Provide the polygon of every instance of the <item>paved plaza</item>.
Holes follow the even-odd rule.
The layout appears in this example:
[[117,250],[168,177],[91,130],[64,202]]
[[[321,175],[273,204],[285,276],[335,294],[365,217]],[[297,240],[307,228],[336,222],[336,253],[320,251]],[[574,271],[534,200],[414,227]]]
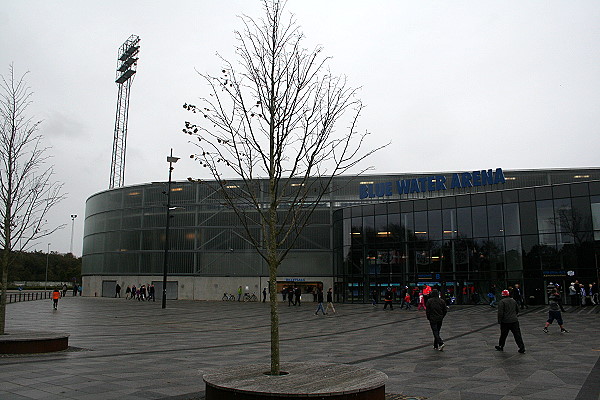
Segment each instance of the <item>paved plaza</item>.
[[[431,332],[423,311],[395,309],[391,311],[365,304],[336,304],[336,314],[315,316],[316,303],[304,302],[299,308],[280,304],[281,356],[283,365],[303,361],[342,363],[377,369],[389,375],[386,393],[431,399],[460,400],[480,399],[489,400],[554,399],[598,400],[600,391],[600,306],[583,308],[567,307],[563,316],[569,333],[561,334],[555,322],[547,335],[542,330],[547,314],[547,306],[536,306],[523,311],[520,321],[527,352],[520,355],[510,335],[503,353],[494,350],[499,334],[495,310],[487,306],[453,306],[445,318],[441,334],[447,344],[443,352],[433,350]],[[58,311],[53,311],[50,299],[7,304],[7,332],[19,330],[36,330],[69,332],[70,350],[51,354],[0,357],[0,399],[203,399],[204,393],[203,374],[223,367],[269,362],[269,306],[263,303],[169,301],[164,311],[159,303],[107,298],[68,297],[60,300]]]

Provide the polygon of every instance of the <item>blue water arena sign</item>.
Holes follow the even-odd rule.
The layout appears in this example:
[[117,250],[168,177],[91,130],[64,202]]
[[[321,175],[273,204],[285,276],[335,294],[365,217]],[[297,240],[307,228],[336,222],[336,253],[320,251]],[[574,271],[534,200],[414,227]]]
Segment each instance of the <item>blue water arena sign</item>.
[[387,197],[397,195],[418,193],[433,192],[449,189],[475,187],[505,183],[506,179],[501,168],[497,168],[495,171],[491,169],[468,172],[454,173],[450,176],[439,175],[435,175],[417,178],[400,180],[394,182],[390,182],[363,184],[359,184],[359,193],[360,199]]

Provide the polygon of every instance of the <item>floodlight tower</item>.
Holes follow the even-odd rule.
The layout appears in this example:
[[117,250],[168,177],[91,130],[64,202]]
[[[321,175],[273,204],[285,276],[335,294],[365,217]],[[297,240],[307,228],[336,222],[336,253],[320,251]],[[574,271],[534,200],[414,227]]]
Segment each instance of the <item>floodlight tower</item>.
[[113,146],[109,189],[124,186],[125,159],[127,130],[130,89],[136,71],[138,58],[140,37],[136,35],[131,35],[119,48],[115,81],[119,87],[118,94]]

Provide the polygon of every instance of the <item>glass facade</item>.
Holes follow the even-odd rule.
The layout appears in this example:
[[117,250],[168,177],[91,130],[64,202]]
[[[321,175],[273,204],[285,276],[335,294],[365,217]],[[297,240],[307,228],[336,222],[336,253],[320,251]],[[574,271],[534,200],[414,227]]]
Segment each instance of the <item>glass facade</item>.
[[438,285],[453,301],[460,304],[489,303],[487,295],[491,290],[498,296],[502,289],[518,283],[524,288],[528,301],[539,304],[546,301],[546,287],[551,283],[566,288],[572,280],[589,283],[598,281],[598,257],[600,253],[600,195],[600,182],[586,182],[450,196],[439,199],[408,200],[350,207],[334,212],[335,275],[344,300],[350,302],[368,302],[374,294],[378,297],[389,286],[399,291],[409,288]]
[[[504,171],[505,181],[501,184],[450,188],[450,173],[342,176],[332,181],[328,195],[320,199],[313,215],[279,270],[279,276],[306,278],[331,277],[338,301],[367,302],[372,292],[391,285],[396,288],[435,281],[451,289],[457,302],[472,302],[471,290],[483,297],[491,285],[502,287],[518,281],[525,286],[526,293],[540,302],[545,293],[543,287],[549,279],[567,283],[569,270],[585,281],[597,278],[597,245],[600,240],[600,181],[600,169]],[[159,182],[107,190],[91,196],[87,201],[84,231],[82,275],[90,277],[119,276],[138,277],[162,275],[164,262],[167,183]],[[253,248],[235,213],[226,207],[213,182],[172,182],[171,195],[172,206],[169,235],[169,277],[268,277],[268,266]],[[390,186],[395,192],[396,182],[414,180],[429,189],[437,189],[442,175],[448,176],[447,190],[428,190],[390,195]],[[373,197],[361,198],[359,187],[373,185]],[[257,193],[266,192],[266,180],[256,182]],[[485,171],[478,175],[474,171],[471,182],[479,183]],[[257,225],[249,229],[259,233],[261,228]]]

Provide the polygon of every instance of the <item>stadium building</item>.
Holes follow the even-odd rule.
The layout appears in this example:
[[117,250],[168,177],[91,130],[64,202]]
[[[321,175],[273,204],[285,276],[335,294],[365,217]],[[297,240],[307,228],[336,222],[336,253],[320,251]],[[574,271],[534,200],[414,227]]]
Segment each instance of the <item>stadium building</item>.
[[[546,302],[547,287],[557,285],[565,289],[574,280],[584,283],[598,282],[600,247],[600,169],[505,170],[494,168],[471,171],[349,176],[335,178],[326,197],[322,198],[311,219],[280,268],[278,276],[278,291],[289,286],[299,286],[310,301],[315,288],[333,287],[337,302],[368,302],[373,292],[379,293],[390,285],[396,289],[423,284],[438,285],[458,303],[486,302],[486,293],[520,283],[530,303]],[[268,268],[246,238],[235,214],[225,206],[215,183],[172,182],[169,235],[167,297],[173,299],[220,300],[224,293],[236,293],[239,286],[246,292],[259,294],[268,284]],[[161,295],[165,252],[167,183],[150,183],[112,189],[92,195],[86,203],[82,270],[84,296],[114,296],[116,283],[124,288],[129,285],[155,284],[157,296]],[[266,180],[257,183],[266,187]]]

